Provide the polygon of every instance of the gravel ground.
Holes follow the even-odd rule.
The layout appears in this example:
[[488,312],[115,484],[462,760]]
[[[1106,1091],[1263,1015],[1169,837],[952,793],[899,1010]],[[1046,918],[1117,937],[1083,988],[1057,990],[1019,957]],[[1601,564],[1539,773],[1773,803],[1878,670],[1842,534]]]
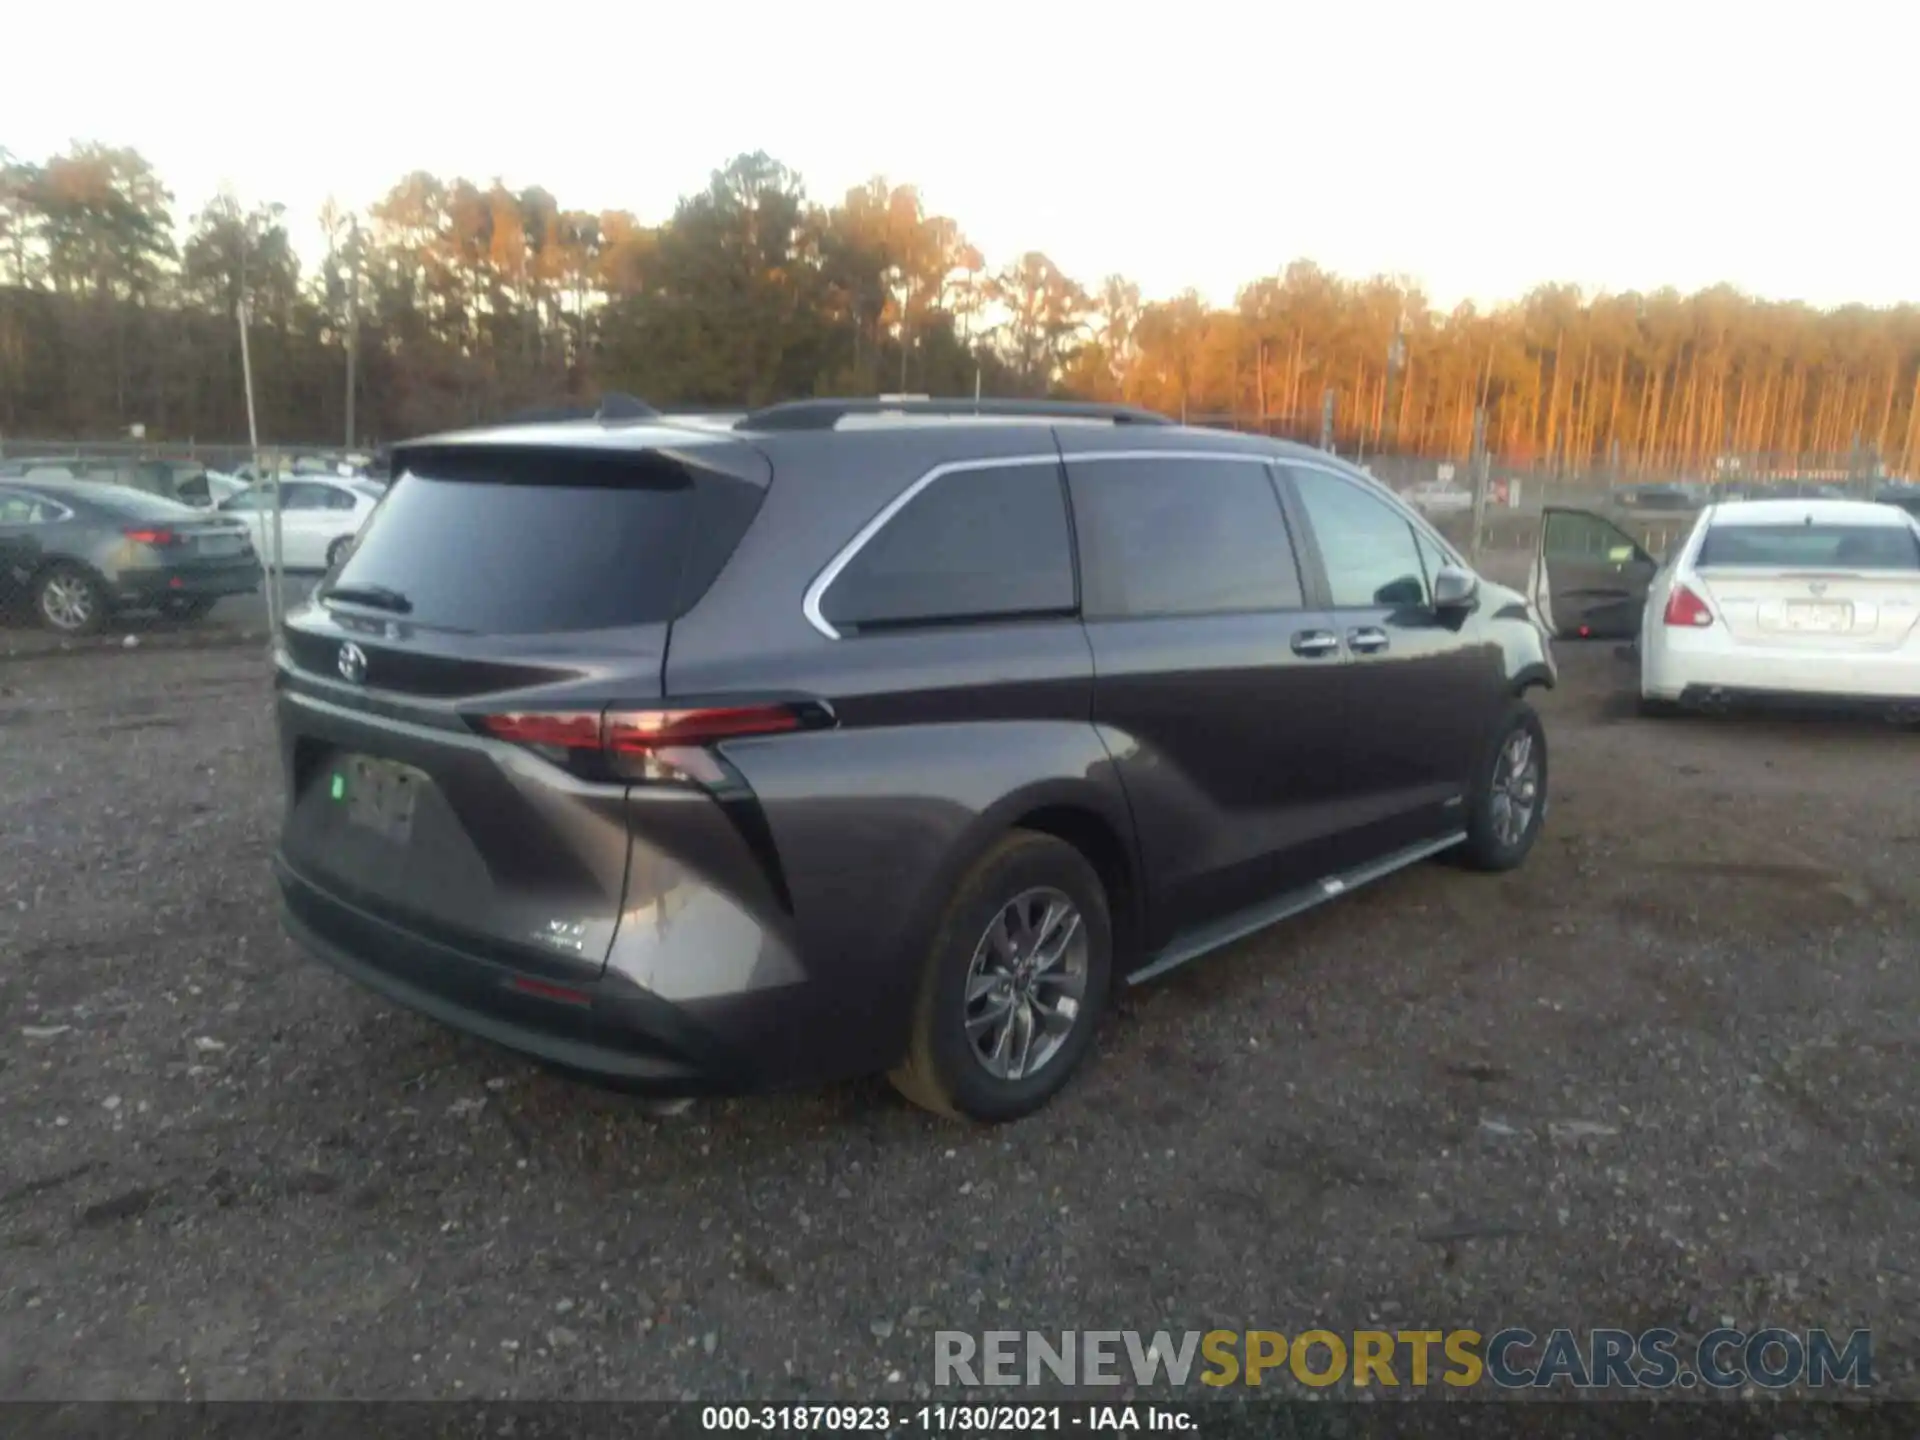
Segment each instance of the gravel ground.
[[999,1132],[965,1129],[914,1112],[880,1084],[704,1105],[672,1119],[561,1080],[383,1004],[294,953],[279,933],[266,863],[280,804],[263,657],[235,648],[103,653],[0,664],[0,950],[0,1395],[11,1398],[554,1397],[906,1398],[932,1378],[932,1329],[1616,1326],[1873,1327],[1880,1393],[1920,1398],[1920,1154],[1913,919],[1920,892],[1914,735],[1843,721],[1638,720],[1610,647],[1564,648],[1564,687],[1542,701],[1554,750],[1555,810],[1527,868],[1497,879],[1424,865],[1125,997],[1087,1074],[1043,1116]]
[[[263,647],[269,630],[266,591],[220,599],[205,616],[188,622],[151,612],[128,612],[118,615],[96,636],[70,638],[42,628],[33,617],[31,606],[19,593],[0,584],[0,662],[122,648],[193,648],[258,641]],[[283,601],[290,609],[305,602],[320,577],[309,573],[291,573],[283,581]]]

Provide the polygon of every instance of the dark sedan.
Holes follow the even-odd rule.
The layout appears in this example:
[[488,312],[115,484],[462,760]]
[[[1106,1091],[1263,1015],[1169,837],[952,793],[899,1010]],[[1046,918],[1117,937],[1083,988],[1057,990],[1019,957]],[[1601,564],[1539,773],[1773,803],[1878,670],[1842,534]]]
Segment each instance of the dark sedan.
[[246,528],[238,522],[132,488],[94,483],[0,479],[0,599],[10,608],[27,608],[47,628],[70,634],[91,634],[123,610],[156,610],[175,619],[199,619],[221,598],[256,591],[263,574]]

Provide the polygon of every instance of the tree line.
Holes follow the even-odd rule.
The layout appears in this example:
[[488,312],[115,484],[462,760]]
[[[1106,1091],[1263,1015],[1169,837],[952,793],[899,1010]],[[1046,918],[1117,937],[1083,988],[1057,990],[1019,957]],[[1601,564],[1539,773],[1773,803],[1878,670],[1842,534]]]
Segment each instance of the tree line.
[[217,199],[177,229],[173,195],[138,151],[86,143],[36,163],[0,150],[0,437],[115,438],[137,423],[159,440],[237,441],[248,435],[236,308],[244,300],[262,442],[337,443],[345,438],[347,347],[357,359],[355,435],[364,444],[617,390],[660,404],[734,407],[815,394],[1061,395],[1135,403],[1180,416],[1315,438],[1329,403],[1340,449],[1463,457],[1483,412],[1487,445],[1507,463],[1574,473],[1611,469],[1701,473],[1729,454],[1783,466],[1863,452],[1911,474],[1920,455],[1920,308],[1819,309],[1716,289],[1586,296],[1573,286],[1542,286],[1511,305],[1438,311],[1416,284],[1393,276],[1346,280],[1302,259],[1246,285],[1225,309],[1192,293],[1150,302],[1123,276],[1085,285],[1035,250],[993,265],[952,218],[930,213],[916,188],[876,179],[827,204],[810,199],[798,175],[763,152],[736,157],[657,225],[624,211],[570,210],[546,190],[410,173],[364,213],[323,210],[324,259],[303,268],[284,207]]

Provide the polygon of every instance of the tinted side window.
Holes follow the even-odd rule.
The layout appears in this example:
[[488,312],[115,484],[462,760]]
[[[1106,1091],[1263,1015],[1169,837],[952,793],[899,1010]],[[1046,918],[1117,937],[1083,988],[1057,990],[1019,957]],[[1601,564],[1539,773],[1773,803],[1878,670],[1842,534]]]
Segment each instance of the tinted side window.
[[1220,613],[1300,608],[1303,588],[1279,501],[1267,468],[1261,462],[1160,459],[1088,459],[1075,460],[1069,478],[1082,561],[1084,611],[1089,619]]
[[821,597],[820,614],[832,627],[847,629],[1073,612],[1076,603],[1065,503],[1055,465],[1033,464],[950,471],[929,483],[858,551]]
[[1426,605],[1430,599],[1412,524],[1394,509],[1359,486],[1320,471],[1296,469],[1292,472],[1325,565],[1333,605],[1337,608]]

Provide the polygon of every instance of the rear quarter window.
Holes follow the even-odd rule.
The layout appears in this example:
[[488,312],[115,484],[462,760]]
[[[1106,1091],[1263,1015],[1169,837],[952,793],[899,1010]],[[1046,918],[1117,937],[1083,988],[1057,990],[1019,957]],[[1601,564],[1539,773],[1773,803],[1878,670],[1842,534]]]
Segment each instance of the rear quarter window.
[[832,628],[843,631],[1071,614],[1076,606],[1075,581],[1065,500],[1057,464],[990,464],[942,472],[917,493],[856,551],[819,597],[819,614]]

